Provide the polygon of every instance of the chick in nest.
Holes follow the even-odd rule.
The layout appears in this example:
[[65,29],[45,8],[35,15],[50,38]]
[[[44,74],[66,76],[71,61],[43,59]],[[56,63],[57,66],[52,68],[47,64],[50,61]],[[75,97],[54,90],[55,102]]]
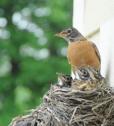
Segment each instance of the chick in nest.
[[94,89],[102,85],[102,84],[104,80],[105,79],[101,76],[100,72],[92,67],[86,66],[88,67],[82,67],[77,70],[78,79],[77,80],[73,80],[72,85],[72,89],[75,90],[81,90],[85,91]]
[[58,84],[57,85],[61,87],[71,87],[72,79],[73,78],[69,75],[66,75],[61,73],[57,73],[58,75]]

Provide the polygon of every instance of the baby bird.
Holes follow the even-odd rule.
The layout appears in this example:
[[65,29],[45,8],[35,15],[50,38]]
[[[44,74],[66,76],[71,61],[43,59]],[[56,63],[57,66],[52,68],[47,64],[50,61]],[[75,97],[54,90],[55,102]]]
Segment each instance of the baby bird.
[[78,80],[73,80],[72,82],[72,86],[71,86],[73,90],[79,90],[86,91],[84,90],[88,91],[86,90],[92,90],[98,87],[103,86],[103,85],[105,81],[104,77],[102,77],[99,71],[93,68],[88,66],[89,67],[82,67],[77,70]]
[[63,87],[71,87],[72,79],[73,78],[69,75],[65,75],[60,73],[58,73],[58,86]]
[[99,70],[93,68],[89,66],[85,66],[87,67],[82,67],[78,69],[77,70],[78,79],[81,80],[88,80],[92,81],[95,80],[99,80],[103,78],[99,71]]

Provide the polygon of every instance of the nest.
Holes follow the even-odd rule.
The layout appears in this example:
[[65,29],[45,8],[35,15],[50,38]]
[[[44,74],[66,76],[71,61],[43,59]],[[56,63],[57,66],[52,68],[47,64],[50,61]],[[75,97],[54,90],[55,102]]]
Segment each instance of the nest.
[[[112,89],[108,87],[104,86],[96,87],[90,90],[85,90],[75,89],[71,87],[67,86],[69,87],[64,86],[62,87],[58,85],[53,85],[48,92],[44,95],[43,99],[43,103],[35,109],[30,113],[26,115],[17,117],[11,122],[10,126],[114,126],[114,93]],[[74,81],[79,83],[79,80]],[[105,82],[103,81],[102,85]],[[85,86],[85,81],[84,84]]]

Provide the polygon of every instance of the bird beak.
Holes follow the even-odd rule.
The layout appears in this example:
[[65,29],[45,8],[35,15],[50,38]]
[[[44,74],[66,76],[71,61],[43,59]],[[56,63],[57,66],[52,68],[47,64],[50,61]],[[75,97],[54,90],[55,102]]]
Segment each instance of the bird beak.
[[62,76],[64,74],[60,73],[57,72],[56,75],[57,73],[58,77]]
[[55,36],[59,37],[63,37],[62,38],[66,36],[67,34],[67,32],[63,31],[64,32],[56,33]]
[[61,73],[55,73],[58,75],[58,79],[59,77],[62,81],[64,79],[64,75]]

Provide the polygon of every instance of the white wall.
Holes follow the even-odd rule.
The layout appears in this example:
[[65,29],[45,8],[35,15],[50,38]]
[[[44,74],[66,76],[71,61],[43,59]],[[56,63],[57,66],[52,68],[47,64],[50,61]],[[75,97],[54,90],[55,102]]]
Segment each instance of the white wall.
[[74,6],[73,10],[74,8],[73,19],[73,25],[80,29],[82,29],[83,32],[84,30],[84,34],[87,34],[98,28],[100,25],[101,24],[110,19],[111,18],[113,18],[114,14],[114,0],[74,0],[74,5],[72,6]]
[[100,49],[102,56],[102,73],[105,77],[106,76],[108,69],[109,71],[109,81],[112,87],[113,85],[114,87],[114,18],[110,19],[108,19],[110,20],[106,22],[101,25],[100,27],[101,31],[100,29],[101,42],[100,45],[101,43]]

